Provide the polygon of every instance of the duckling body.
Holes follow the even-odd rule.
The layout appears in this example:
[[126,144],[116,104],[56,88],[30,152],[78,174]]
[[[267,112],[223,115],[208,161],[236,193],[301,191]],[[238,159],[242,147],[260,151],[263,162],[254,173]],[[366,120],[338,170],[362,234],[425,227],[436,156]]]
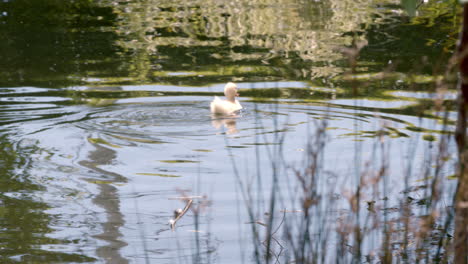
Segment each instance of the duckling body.
[[234,100],[234,102],[229,101],[227,100],[223,100],[216,96],[215,97],[213,101],[212,101],[210,105],[210,109],[213,114],[224,114],[228,115],[233,113],[241,109],[242,109],[242,107],[238,101],[239,100]]
[[230,82],[225,85],[224,91],[225,97],[226,95],[226,100],[223,100],[216,96],[210,105],[211,114],[229,115],[233,114],[237,111],[243,108],[240,104],[238,100],[234,99],[240,95],[237,92],[237,87],[234,83]]

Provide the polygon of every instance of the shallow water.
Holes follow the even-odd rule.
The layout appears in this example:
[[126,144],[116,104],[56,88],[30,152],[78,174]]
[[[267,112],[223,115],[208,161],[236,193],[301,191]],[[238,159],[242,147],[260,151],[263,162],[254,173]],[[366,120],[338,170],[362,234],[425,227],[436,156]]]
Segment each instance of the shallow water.
[[[6,262],[62,263],[75,262],[106,263],[167,263],[192,262],[236,263],[252,261],[251,220],[245,208],[252,204],[258,217],[266,212],[271,190],[277,186],[283,202],[279,207],[289,210],[299,209],[293,168],[302,168],[320,133],[317,129],[325,124],[326,144],[322,151],[320,167],[323,172],[319,187],[322,192],[335,192],[338,210],[349,211],[344,193],[356,185],[358,176],[367,171],[376,171],[387,161],[389,180],[385,194],[392,207],[406,187],[417,187],[435,164],[432,158],[442,137],[454,128],[455,113],[448,111],[449,122],[444,124],[441,113],[434,110],[432,100],[437,95],[433,78],[422,78],[433,72],[430,63],[449,56],[442,50],[454,44],[440,36],[453,34],[446,26],[451,23],[450,16],[439,15],[439,24],[414,23],[390,0],[382,4],[332,0],[315,2],[304,1],[275,3],[242,1],[238,3],[150,1],[135,3],[124,1],[77,1],[75,6],[57,3],[44,7],[50,15],[33,19],[24,11],[36,8],[17,1],[5,1],[0,30],[11,42],[0,44],[5,51],[0,84],[0,172],[1,188],[0,203],[1,261]],[[225,81],[235,81],[240,89],[240,101],[244,108],[237,116],[212,117],[208,106],[214,95],[220,95]],[[349,70],[346,57],[335,48],[352,44],[352,33],[369,42],[358,62],[357,84],[344,78]],[[436,39],[435,44],[423,46],[416,51],[395,38],[411,38],[406,31],[417,32],[423,26],[433,29],[424,39]],[[194,196],[194,206],[177,222],[175,231],[168,225],[175,209],[184,207],[183,196]],[[451,138],[448,145],[450,155],[441,170],[444,179],[454,173],[455,147]],[[374,77],[389,65],[389,60],[396,64],[395,75]],[[421,7],[420,17],[434,16],[429,5]],[[454,102],[453,89],[444,95],[448,106]],[[409,70],[421,61],[423,55],[427,63],[416,70]],[[66,14],[58,15],[55,10],[67,10]],[[357,14],[346,12],[351,7]],[[448,179],[446,188],[453,188]]]

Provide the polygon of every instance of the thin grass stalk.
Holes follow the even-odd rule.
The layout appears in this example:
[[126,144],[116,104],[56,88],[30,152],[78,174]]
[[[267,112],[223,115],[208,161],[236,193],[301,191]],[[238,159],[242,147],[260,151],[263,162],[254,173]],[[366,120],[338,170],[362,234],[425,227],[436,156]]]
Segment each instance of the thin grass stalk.
[[[251,204],[249,204],[250,199],[248,193],[244,187],[241,178],[240,180],[240,175],[234,157],[230,148],[227,148],[229,158],[230,157],[236,179],[237,184],[241,191],[242,197],[246,206],[249,219],[251,223],[255,223],[255,218],[253,210]],[[258,231],[255,224],[251,224],[252,237],[253,241],[254,251],[254,258],[257,264],[261,263],[259,244],[259,240],[260,242]],[[229,142],[226,134],[225,136],[225,143],[228,147]]]
[[[266,238],[267,236],[266,249],[266,262],[269,263],[271,255],[270,255],[272,236],[273,221],[275,216],[276,195],[278,190],[278,170],[279,154],[278,154],[280,150],[276,150],[278,151],[274,151],[273,157],[271,160],[273,182],[270,195],[269,214],[267,225]],[[278,142],[280,146],[283,144],[284,138],[284,134],[279,138],[277,133],[274,134],[275,139],[274,142]],[[278,131],[278,125],[276,117],[274,120],[274,125],[275,131]],[[275,104],[276,112],[279,104]]]

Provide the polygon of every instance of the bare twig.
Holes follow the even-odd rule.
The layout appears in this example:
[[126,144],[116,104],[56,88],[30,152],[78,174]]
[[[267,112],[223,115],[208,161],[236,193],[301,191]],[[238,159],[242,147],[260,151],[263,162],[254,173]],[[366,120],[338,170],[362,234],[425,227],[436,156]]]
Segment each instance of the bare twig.
[[179,210],[181,209],[175,211],[175,219],[171,219],[170,222],[171,228],[173,232],[175,230],[175,226],[178,220],[184,216],[185,214],[190,208],[193,202],[193,200],[191,199],[187,199],[187,201],[186,205],[183,210]]

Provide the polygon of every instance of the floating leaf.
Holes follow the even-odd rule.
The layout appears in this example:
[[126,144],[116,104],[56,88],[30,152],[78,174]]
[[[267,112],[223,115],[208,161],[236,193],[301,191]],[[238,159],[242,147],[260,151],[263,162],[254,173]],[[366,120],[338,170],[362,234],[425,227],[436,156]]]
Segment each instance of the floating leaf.
[[193,151],[200,152],[213,152],[213,150],[205,149],[193,149]]
[[145,143],[154,144],[161,144],[168,143],[168,142],[156,140],[147,139],[135,138],[128,137],[117,135],[112,135],[113,137],[124,140],[135,142]]
[[434,178],[433,176],[428,176],[430,177],[426,177],[415,181],[416,182],[422,182],[430,180]]
[[454,180],[458,179],[458,175],[454,174],[450,175],[446,177],[448,180]]
[[422,132],[426,129],[422,128],[413,126],[407,126],[406,129],[411,131],[418,132]]
[[101,138],[88,138],[88,141],[93,144],[101,144],[116,148],[121,148],[120,146],[113,144],[112,144]]
[[436,141],[436,137],[430,134],[426,134],[425,136],[424,134],[422,138],[427,141]]
[[167,174],[153,173],[136,173],[137,175],[152,176],[167,177],[171,177],[173,178],[178,177],[182,177],[178,175]]
[[112,181],[96,180],[88,180],[89,183],[100,184],[100,185],[104,184],[108,185],[106,184],[113,184],[113,182]]
[[159,160],[160,162],[167,163],[200,163],[200,161],[186,160]]

